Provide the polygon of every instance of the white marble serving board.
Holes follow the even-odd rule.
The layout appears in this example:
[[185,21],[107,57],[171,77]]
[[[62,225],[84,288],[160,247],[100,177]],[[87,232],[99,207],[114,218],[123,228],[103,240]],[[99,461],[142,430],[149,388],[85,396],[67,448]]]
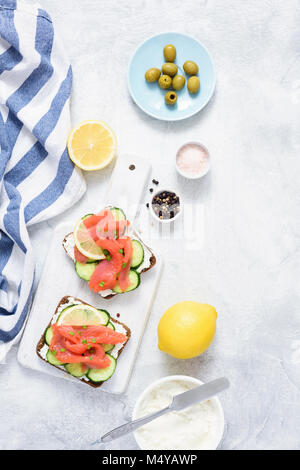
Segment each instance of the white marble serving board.
[[[155,253],[158,262],[152,269],[141,275],[141,285],[134,291],[122,295],[118,295],[109,300],[102,299],[99,295],[90,291],[86,282],[82,280],[76,275],[73,262],[66,254],[62,246],[63,239],[73,228],[73,224],[68,222],[61,225],[54,231],[52,241],[26,327],[18,352],[18,360],[22,365],[51,375],[80,383],[82,382],[44,362],[37,355],[35,349],[40,338],[55,311],[57,305],[63,296],[70,295],[78,298],[98,308],[105,308],[114,319],[119,314],[118,320],[126,324],[131,330],[131,337],[118,360],[117,369],[112,378],[97,390],[101,390],[116,394],[123,393],[126,389],[144,331],[151,309],[159,279],[162,263],[161,257]],[[106,204],[119,205],[123,201],[122,208],[131,210],[131,217],[135,216],[138,205],[133,210],[133,203],[139,203],[151,170],[150,164],[139,157],[133,157],[128,155],[119,157],[112,178],[110,188],[106,197]],[[135,171],[128,170],[129,164],[134,164],[136,167]],[[121,194],[117,195],[118,180],[122,189]],[[129,177],[125,175],[129,171]]]

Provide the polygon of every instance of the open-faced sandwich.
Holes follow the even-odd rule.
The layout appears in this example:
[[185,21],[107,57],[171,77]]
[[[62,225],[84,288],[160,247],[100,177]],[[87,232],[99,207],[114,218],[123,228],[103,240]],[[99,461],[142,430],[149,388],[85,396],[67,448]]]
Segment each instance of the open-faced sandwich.
[[130,329],[126,325],[111,317],[106,310],[98,309],[72,296],[66,296],[61,299],[51,320],[37,346],[36,350],[39,357],[53,366],[94,387],[98,387],[112,376],[117,366],[117,360],[131,335]]
[[97,214],[88,214],[81,218],[76,224],[73,232],[68,234],[63,241],[63,246],[66,252],[75,264],[75,270],[78,276],[88,283],[90,289],[99,294],[104,298],[110,298],[114,295],[131,291],[137,288],[140,283],[140,274],[152,268],[156,262],[155,255],[142,241],[132,228],[124,213],[121,209],[113,207],[107,207]]

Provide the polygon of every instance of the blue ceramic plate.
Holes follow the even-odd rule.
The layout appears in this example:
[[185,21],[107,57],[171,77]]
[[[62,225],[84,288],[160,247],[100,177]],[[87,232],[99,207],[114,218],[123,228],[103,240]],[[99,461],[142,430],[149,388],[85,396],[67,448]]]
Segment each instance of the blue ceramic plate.
[[[189,36],[178,33],[163,33],[148,39],[137,49],[133,56],[129,66],[128,77],[128,83],[130,94],[137,105],[145,112],[151,116],[161,120],[172,121],[182,120],[191,116],[200,111],[208,102],[212,96],[215,88],[216,78],[212,59],[208,51],[200,42]],[[199,65],[199,76],[201,85],[198,93],[194,95],[189,94],[186,86],[181,90],[177,92],[178,96],[177,104],[170,106],[166,104],[164,98],[166,91],[161,89],[157,82],[153,83],[147,83],[145,79],[145,73],[149,68],[154,67],[160,68],[164,62],[163,49],[166,44],[172,44],[176,47],[177,53],[175,63],[179,68],[178,73],[188,78],[182,69],[183,63],[187,60],[193,60]]]

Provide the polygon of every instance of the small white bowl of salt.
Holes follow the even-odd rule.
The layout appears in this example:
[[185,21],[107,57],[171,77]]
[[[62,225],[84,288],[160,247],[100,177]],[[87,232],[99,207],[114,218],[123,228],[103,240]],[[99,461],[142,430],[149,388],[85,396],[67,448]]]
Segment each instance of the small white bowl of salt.
[[180,175],[186,178],[193,179],[197,179],[202,177],[207,174],[210,168],[210,156],[207,148],[202,144],[198,142],[192,141],[194,142],[188,142],[181,146],[178,150],[176,156],[176,169]]

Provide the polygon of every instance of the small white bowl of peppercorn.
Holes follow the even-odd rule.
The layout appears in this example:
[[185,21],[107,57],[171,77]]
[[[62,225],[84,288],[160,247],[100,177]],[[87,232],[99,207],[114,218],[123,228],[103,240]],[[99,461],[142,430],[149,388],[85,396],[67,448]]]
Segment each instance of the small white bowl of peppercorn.
[[155,220],[164,223],[170,223],[176,220],[180,216],[181,212],[181,201],[179,195],[175,192],[171,190],[167,189],[160,189],[154,193],[150,202],[149,207],[151,214]]

